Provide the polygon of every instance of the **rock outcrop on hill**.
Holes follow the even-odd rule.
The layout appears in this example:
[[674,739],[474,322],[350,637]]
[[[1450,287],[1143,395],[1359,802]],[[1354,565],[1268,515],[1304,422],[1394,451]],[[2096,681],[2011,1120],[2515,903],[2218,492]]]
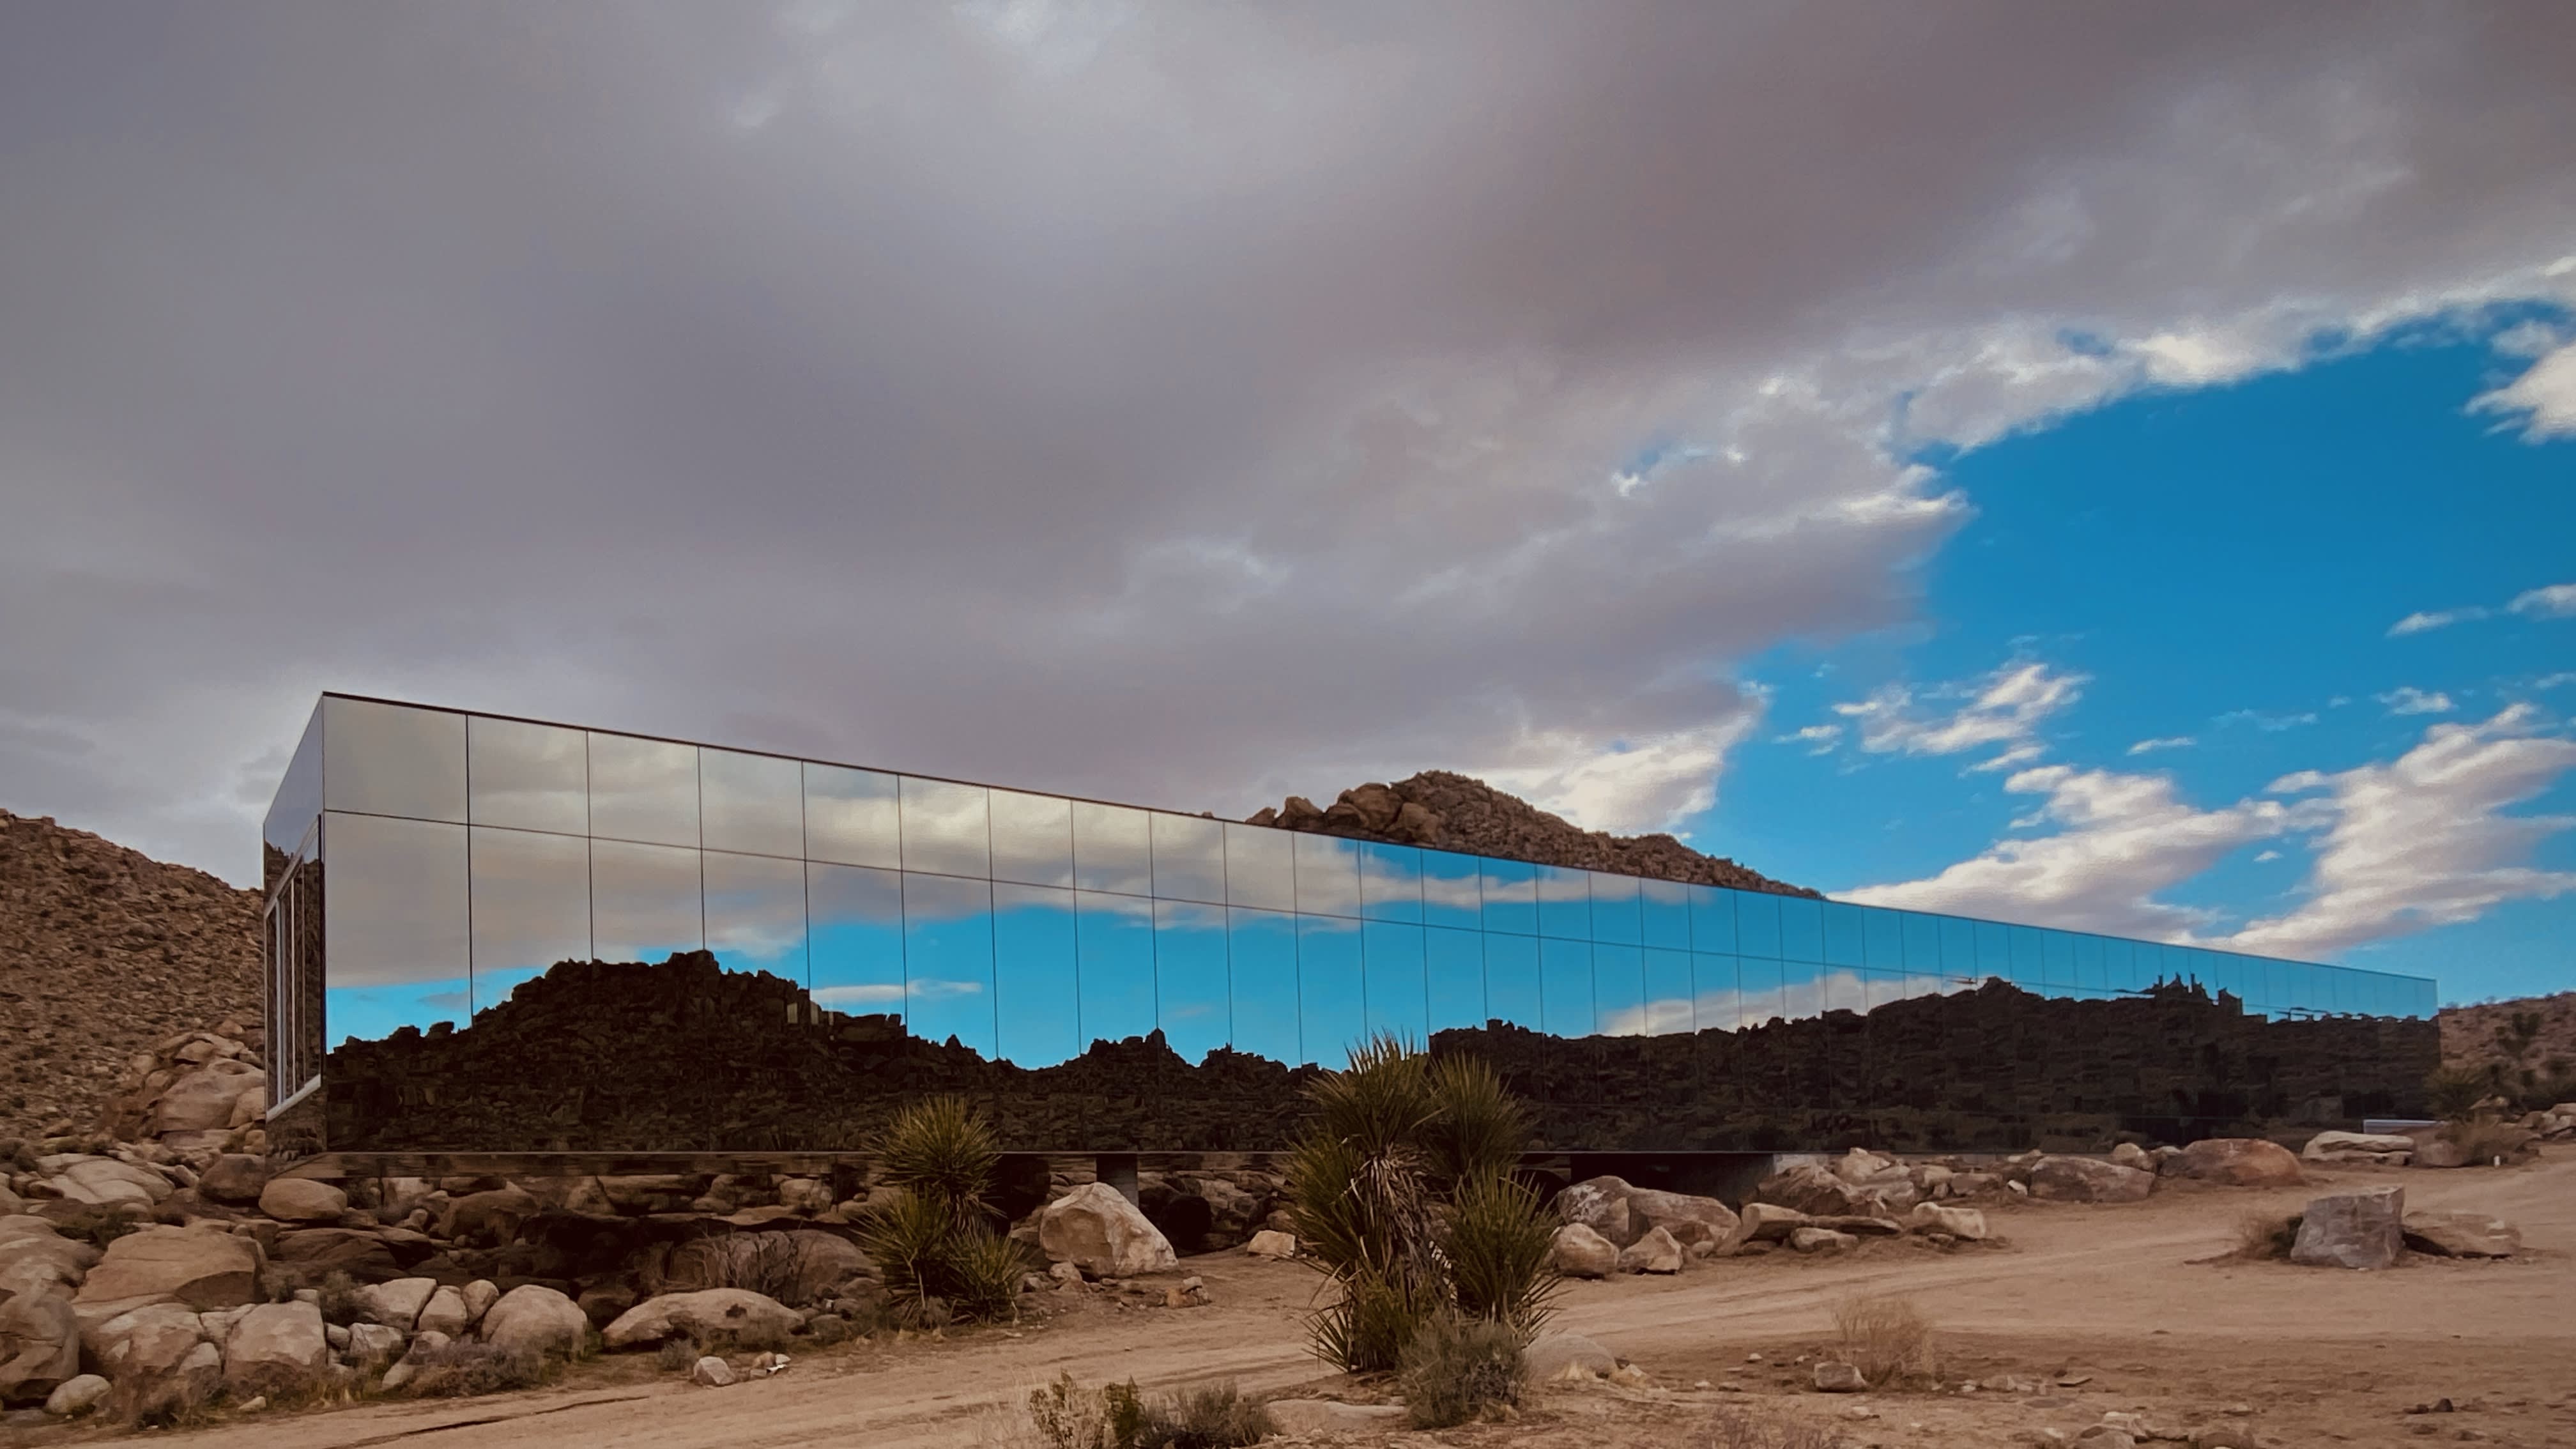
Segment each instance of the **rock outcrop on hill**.
[[1342,792],[1329,808],[1319,808],[1303,796],[1290,796],[1280,808],[1264,808],[1246,822],[1354,838],[1417,845],[1658,879],[1817,898],[1815,890],[1779,882],[1728,859],[1701,855],[1666,833],[1621,837],[1581,828],[1471,777],[1435,769],[1390,784],[1368,783]]
[[175,1035],[225,1022],[240,1024],[254,1047],[261,1014],[259,896],[193,869],[162,863],[86,832],[0,810],[0,1138],[89,1129],[98,1122],[135,1062]]
[[2445,1065],[2498,1072],[2500,1085],[2521,1090],[2539,1083],[2576,1081],[2576,990],[2545,996],[2445,1008],[2438,1013]]

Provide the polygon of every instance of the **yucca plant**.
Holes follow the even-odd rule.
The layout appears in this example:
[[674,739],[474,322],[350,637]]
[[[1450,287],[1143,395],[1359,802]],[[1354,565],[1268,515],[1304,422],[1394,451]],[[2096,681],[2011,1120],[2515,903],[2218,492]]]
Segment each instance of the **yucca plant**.
[[934,1298],[964,1317],[1003,1318],[1014,1313],[1019,1279],[1029,1266],[1022,1245],[996,1232],[987,1199],[1000,1158],[998,1141],[984,1115],[962,1098],[941,1095],[904,1107],[880,1135],[874,1147],[881,1179],[896,1190],[889,1200],[868,1211],[857,1226],[858,1243],[880,1270],[890,1300],[926,1322]]
[[1550,1234],[1533,1193],[1507,1177],[1526,1139],[1525,1114],[1488,1065],[1472,1061],[1433,1063],[1397,1037],[1380,1035],[1354,1049],[1348,1070],[1327,1074],[1309,1089],[1315,1120],[1289,1155],[1290,1212],[1300,1241],[1331,1280],[1332,1297],[1309,1318],[1310,1344],[1319,1357],[1353,1373],[1393,1369],[1428,1317],[1449,1313],[1504,1322],[1525,1339],[1541,1319],[1553,1280],[1545,1266]]
[[874,1149],[880,1179],[943,1206],[962,1217],[981,1214],[1000,1162],[1000,1144],[986,1116],[961,1096],[941,1094],[903,1107],[881,1133]]

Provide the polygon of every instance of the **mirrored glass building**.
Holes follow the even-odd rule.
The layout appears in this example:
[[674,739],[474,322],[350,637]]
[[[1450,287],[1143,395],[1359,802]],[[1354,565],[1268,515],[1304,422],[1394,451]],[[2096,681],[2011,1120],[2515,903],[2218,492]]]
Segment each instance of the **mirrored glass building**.
[[[1554,867],[597,730],[331,694],[320,700],[264,823],[273,1115],[288,1113],[342,1071],[391,1079],[368,1045],[461,1039],[556,963],[710,960],[717,972],[783,982],[765,1029],[835,1042],[898,1037],[1041,1077],[1104,1043],[1155,1038],[1189,1065],[1254,1057],[1283,1069],[1340,1066],[1353,1042],[1383,1031],[1420,1041],[1455,1032],[1562,1043],[1573,1081],[1544,1089],[1571,1102],[1616,1100],[1624,1073],[1703,1095],[1733,1047],[1676,1045],[1811,1022],[1849,1021],[2003,982],[2032,1003],[2149,1002],[2181,990],[2245,1023],[2429,1020],[2437,1004],[2432,980],[2187,946]],[[353,1089],[331,1137],[349,1139],[426,1087]],[[1866,1082],[1816,1090],[1865,1097],[1906,1088]],[[587,978],[605,1010],[621,995],[614,976]],[[579,1141],[579,1117],[543,1134],[548,1144]],[[1887,1019],[1932,1022],[1923,1006]]]

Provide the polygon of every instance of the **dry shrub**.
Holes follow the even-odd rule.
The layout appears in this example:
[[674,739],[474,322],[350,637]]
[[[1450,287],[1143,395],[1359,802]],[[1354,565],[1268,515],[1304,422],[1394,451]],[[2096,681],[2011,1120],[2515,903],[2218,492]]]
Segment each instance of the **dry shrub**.
[[2531,1134],[2515,1126],[2482,1120],[2449,1123],[2441,1134],[2464,1152],[2468,1166],[2486,1166],[2498,1160],[2511,1161],[2531,1139]]
[[176,1375],[166,1376],[130,1375],[115,1381],[99,1416],[104,1420],[145,1428],[176,1428],[195,1427],[210,1421],[210,1409],[221,1393],[220,1380]]
[[1938,1372],[1933,1330],[1909,1298],[1877,1295],[1850,1298],[1838,1306],[1834,1316],[1844,1356],[1872,1386],[1882,1386],[1916,1378],[1929,1378]]
[[103,1250],[116,1240],[137,1230],[149,1219],[139,1220],[120,1205],[64,1204],[50,1206],[45,1215],[59,1235],[83,1241]]
[[406,1391],[416,1397],[467,1397],[537,1387],[549,1380],[548,1365],[539,1354],[462,1340],[414,1357],[417,1370]]
[[2235,1256],[2251,1260],[2286,1259],[2294,1245],[2303,1215],[2258,1211],[2242,1214],[2237,1223],[2238,1241]]
[[698,1360],[705,1355],[705,1350],[695,1336],[683,1333],[663,1339],[657,1351],[656,1365],[662,1372],[688,1373]]
[[1220,1383],[1188,1387],[1172,1395],[1159,1397],[1146,1406],[1136,1449],[1245,1449],[1276,1431],[1265,1406],[1243,1397],[1233,1380]]
[[1733,1409],[1721,1409],[1713,1416],[1708,1433],[1699,1443],[1696,1449],[1842,1449],[1846,1441],[1830,1429],[1800,1422],[1758,1418]]
[[343,1326],[355,1323],[361,1315],[355,1295],[358,1286],[347,1272],[335,1269],[327,1273],[317,1285],[319,1309],[326,1323]]
[[1024,1449],[1245,1449],[1276,1431],[1265,1407],[1243,1396],[1233,1381],[1197,1386],[1147,1400],[1131,1381],[1086,1388],[1066,1373],[1028,1395],[1023,1413],[988,1425],[982,1433],[986,1443]]
[[732,1287],[756,1292],[790,1306],[804,1306],[821,1277],[822,1246],[793,1232],[718,1233],[692,1239],[647,1259],[642,1276],[649,1294]]
[[1521,1335],[1511,1324],[1444,1313],[1434,1315],[1418,1329],[1400,1361],[1398,1384],[1413,1427],[1427,1429],[1454,1426],[1476,1418],[1502,1417],[1519,1404],[1527,1378]]
[[1144,1405],[1134,1383],[1104,1385],[1096,1389],[1083,1387],[1066,1371],[1051,1383],[1030,1393],[1026,1401],[1026,1440],[1055,1449],[1134,1449],[1144,1426]]

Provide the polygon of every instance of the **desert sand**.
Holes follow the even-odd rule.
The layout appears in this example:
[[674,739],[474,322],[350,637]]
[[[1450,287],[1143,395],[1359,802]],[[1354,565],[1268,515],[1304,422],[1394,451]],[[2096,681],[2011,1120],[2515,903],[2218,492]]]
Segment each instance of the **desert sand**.
[[[2140,1205],[2009,1205],[1991,1212],[2003,1245],[1944,1252],[1891,1240],[1841,1258],[1768,1257],[1696,1263],[1680,1277],[1568,1284],[1555,1327],[1588,1336],[1652,1374],[1653,1389],[1549,1388],[1518,1422],[1393,1437],[1418,1444],[1596,1446],[1699,1445],[1721,1409],[1829,1424],[1853,1446],[2038,1444],[2053,1427],[2069,1441],[2108,1410],[2142,1411],[2157,1424],[2249,1427],[2264,1445],[2484,1442],[2521,1446],[2576,1446],[2576,1155],[2564,1152],[2510,1170],[2314,1172],[2307,1188],[2247,1192],[2171,1183]],[[694,1388],[632,1356],[582,1366],[552,1389],[459,1402],[398,1402],[238,1418],[207,1429],[80,1443],[183,1443],[191,1449],[315,1449],[395,1443],[421,1435],[442,1449],[619,1444],[641,1449],[810,1445],[942,1446],[986,1443],[994,1408],[1064,1370],[1087,1382],[1131,1377],[1149,1389],[1230,1376],[1249,1391],[1368,1398],[1372,1391],[1323,1372],[1303,1351],[1296,1322],[1318,1279],[1304,1268],[1225,1253],[1186,1260],[1216,1301],[1204,1308],[1116,1307],[1115,1294],[1049,1295],[1050,1315],[1015,1331],[979,1330],[943,1342],[863,1343],[802,1357],[783,1375],[715,1391]],[[2474,1262],[2418,1257],[2376,1274],[2227,1260],[2243,1214],[2292,1211],[2319,1190],[2388,1182],[2404,1185],[2410,1208],[2476,1208],[2519,1225],[2528,1251],[2514,1261]],[[1944,1390],[1829,1396],[1808,1391],[1805,1361],[1830,1343],[1833,1306],[1857,1293],[1908,1294],[1942,1333]],[[2039,1384],[2037,1391],[1955,1392],[1959,1380],[2007,1377]],[[2448,1398],[2451,1412],[2408,1413]]]

